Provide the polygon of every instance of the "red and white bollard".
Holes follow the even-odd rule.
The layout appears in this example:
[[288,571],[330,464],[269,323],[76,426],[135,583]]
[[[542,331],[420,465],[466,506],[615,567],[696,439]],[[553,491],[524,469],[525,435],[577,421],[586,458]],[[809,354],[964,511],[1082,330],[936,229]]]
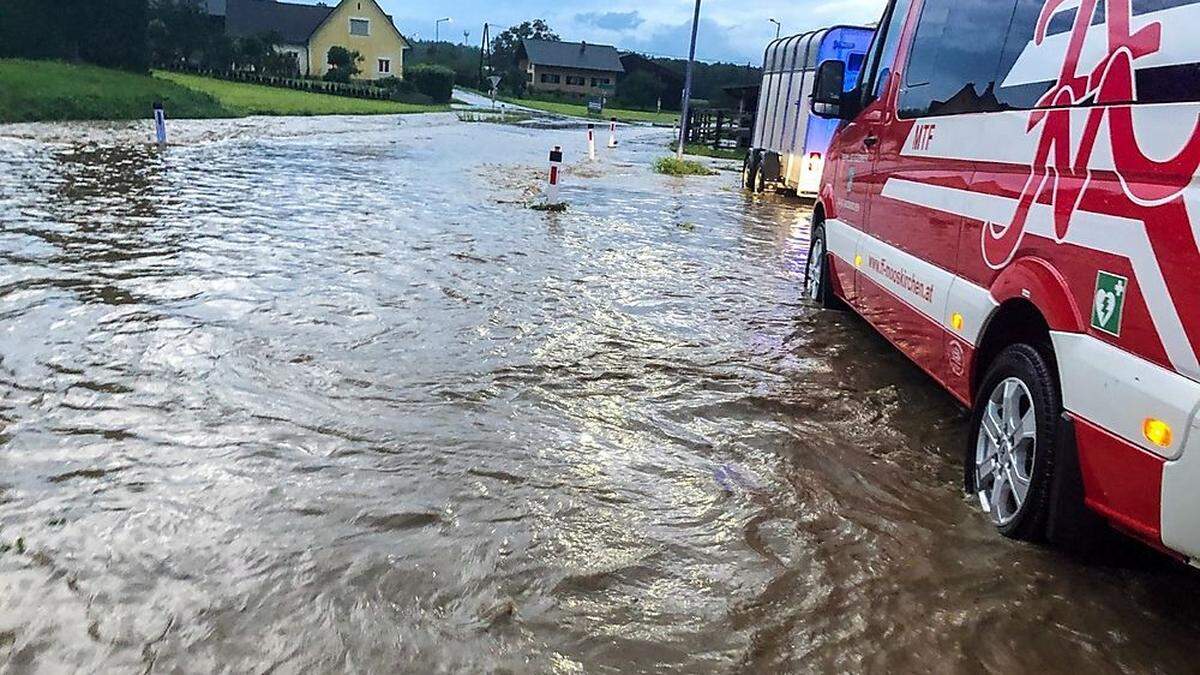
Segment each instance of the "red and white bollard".
[[609,149],[616,148],[618,144],[616,136],[617,123],[617,119],[613,117],[610,122],[610,138],[608,144]]
[[595,124],[588,124],[587,130],[588,144],[588,152],[589,160],[594,161],[596,160],[595,129]]
[[546,193],[546,204],[551,205],[559,203],[559,190],[560,172],[563,156],[561,146],[554,146],[549,155],[550,166],[548,180],[548,185]]

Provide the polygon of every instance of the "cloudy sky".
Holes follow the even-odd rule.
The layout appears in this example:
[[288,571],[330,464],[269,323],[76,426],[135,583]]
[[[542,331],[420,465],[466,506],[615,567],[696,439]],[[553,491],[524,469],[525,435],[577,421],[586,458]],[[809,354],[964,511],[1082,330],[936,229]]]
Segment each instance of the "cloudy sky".
[[[394,16],[402,32],[432,40],[435,20],[449,15],[454,22],[441,24],[442,38],[463,42],[463,31],[469,30],[472,45],[479,42],[484,21],[504,27],[532,18],[544,18],[565,40],[583,40],[662,55],[686,57],[693,4],[691,0],[478,0],[455,0],[439,3],[404,0],[381,0],[382,7]],[[776,32],[771,17],[782,21],[784,34],[840,23],[860,23],[878,20],[885,0],[704,0],[697,54],[702,60],[760,64],[764,47]]]

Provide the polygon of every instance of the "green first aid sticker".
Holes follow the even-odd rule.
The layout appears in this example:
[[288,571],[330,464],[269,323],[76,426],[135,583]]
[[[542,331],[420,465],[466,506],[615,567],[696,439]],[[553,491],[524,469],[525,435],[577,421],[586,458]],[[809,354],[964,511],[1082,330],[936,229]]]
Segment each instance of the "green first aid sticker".
[[1100,270],[1097,277],[1092,313],[1091,324],[1093,328],[1117,337],[1120,336],[1125,298],[1128,290],[1128,280],[1124,277]]

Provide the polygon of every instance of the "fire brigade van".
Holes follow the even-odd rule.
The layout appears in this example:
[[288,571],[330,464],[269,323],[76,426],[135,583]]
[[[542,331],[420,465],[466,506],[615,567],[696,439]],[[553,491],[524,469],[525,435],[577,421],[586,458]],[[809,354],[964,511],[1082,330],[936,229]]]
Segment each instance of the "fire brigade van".
[[820,65],[811,105],[814,114],[841,122],[830,147],[814,215],[805,293],[821,306],[850,306],[973,412],[964,469],[966,488],[1001,534],[1017,539],[1071,544],[1103,522],[1192,564],[1200,564],[1200,39],[1200,0],[890,0],[855,87],[846,93],[845,63],[834,59]]

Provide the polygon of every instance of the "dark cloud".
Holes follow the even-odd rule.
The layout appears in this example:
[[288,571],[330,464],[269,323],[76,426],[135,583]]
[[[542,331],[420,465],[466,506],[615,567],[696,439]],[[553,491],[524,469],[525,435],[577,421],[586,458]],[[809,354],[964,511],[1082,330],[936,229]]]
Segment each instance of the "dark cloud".
[[[708,61],[724,61],[742,64],[748,62],[761,66],[761,51],[766,45],[765,41],[761,44],[748,45],[735,42],[728,29],[708,19],[702,19],[700,23],[697,47],[697,59]],[[691,22],[674,26],[662,27],[647,39],[632,39],[624,45],[628,48],[657,55],[686,58],[691,34]]]
[[591,12],[578,14],[574,17],[579,23],[596,27],[605,30],[620,31],[634,29],[641,25],[644,21],[637,11],[622,13],[615,12],[601,13]]

